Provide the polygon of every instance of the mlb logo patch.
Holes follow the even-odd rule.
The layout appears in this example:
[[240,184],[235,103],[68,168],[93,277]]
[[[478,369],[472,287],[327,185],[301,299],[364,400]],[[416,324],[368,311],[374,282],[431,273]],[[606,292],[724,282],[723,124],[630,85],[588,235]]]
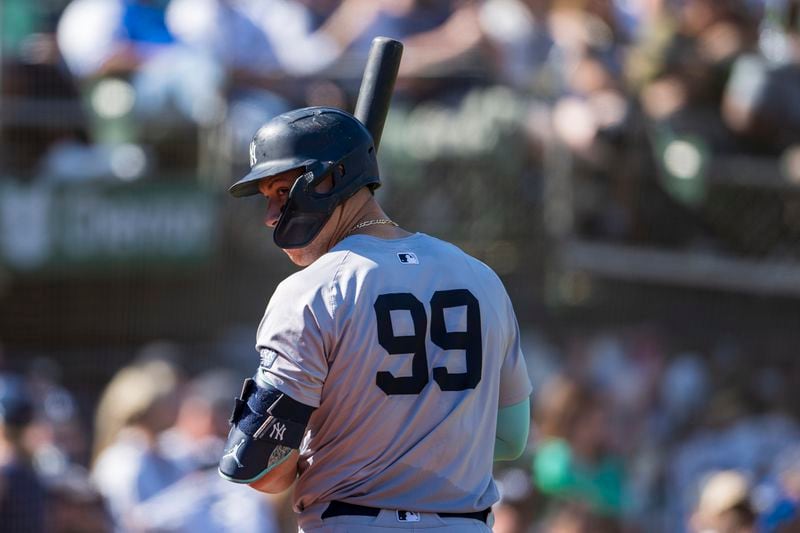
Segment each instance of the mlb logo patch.
[[404,264],[419,264],[418,258],[414,253],[410,252],[398,252],[397,256],[400,262]]
[[414,512],[401,510],[396,510],[398,522],[420,522],[420,515]]

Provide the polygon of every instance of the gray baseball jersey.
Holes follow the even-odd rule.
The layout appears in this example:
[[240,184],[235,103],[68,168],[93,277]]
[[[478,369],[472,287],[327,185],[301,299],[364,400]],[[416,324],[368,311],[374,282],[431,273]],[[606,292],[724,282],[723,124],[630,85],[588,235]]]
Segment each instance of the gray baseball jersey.
[[492,476],[493,451],[498,408],[526,401],[532,390],[520,348],[519,329],[508,295],[493,270],[452,245],[419,232],[405,239],[387,240],[361,235],[348,237],[314,263],[280,283],[269,303],[257,334],[257,349],[262,356],[257,380],[272,385],[298,401],[315,407],[300,452],[300,474],[295,491],[295,508],[299,513],[316,503],[335,499],[372,507],[430,512],[468,512],[486,509],[499,498]]

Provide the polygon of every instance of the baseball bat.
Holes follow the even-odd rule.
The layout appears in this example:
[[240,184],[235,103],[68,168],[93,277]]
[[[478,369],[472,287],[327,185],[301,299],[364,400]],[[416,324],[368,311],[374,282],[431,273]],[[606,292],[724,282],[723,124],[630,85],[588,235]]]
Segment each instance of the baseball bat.
[[372,43],[359,91],[354,114],[366,127],[372,136],[376,152],[379,145],[402,55],[403,47],[401,42],[385,37],[376,37]]

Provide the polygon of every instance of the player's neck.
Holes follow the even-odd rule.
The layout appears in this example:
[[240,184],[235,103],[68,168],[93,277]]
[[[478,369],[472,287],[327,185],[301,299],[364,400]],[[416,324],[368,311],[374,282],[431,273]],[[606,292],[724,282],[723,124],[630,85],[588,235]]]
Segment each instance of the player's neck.
[[367,235],[383,239],[399,239],[412,235],[393,223],[372,196],[368,189],[364,188],[336,208],[333,214],[316,238],[308,246],[297,249],[288,249],[284,250],[294,264],[303,267],[308,266],[330,250],[345,238],[351,235]]
[[365,198],[354,198],[358,201],[349,206],[345,204],[342,215],[341,221],[334,236],[334,244],[351,235],[367,235],[385,239],[393,239],[402,238],[410,235],[410,233],[396,225],[391,220],[371,194]]

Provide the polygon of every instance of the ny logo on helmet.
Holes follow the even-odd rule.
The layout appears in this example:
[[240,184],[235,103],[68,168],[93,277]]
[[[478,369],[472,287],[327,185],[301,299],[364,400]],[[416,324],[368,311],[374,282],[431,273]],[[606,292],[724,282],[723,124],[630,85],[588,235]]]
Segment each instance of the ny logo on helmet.
[[250,166],[252,167],[256,162],[256,144],[255,142],[251,142],[249,148],[249,158]]

